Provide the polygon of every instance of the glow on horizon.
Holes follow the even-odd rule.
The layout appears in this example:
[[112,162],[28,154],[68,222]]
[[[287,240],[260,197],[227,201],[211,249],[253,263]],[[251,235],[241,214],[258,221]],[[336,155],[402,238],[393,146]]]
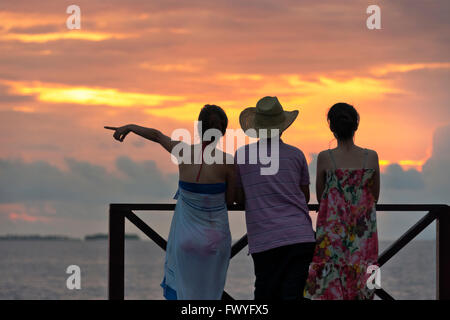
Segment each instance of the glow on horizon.
[[166,101],[183,101],[185,98],[181,96],[175,96],[129,92],[125,92],[112,88],[71,87],[52,84],[44,84],[39,82],[27,83],[23,83],[13,82],[12,85],[13,91],[25,95],[36,95],[36,98],[40,101],[54,103],[72,103],[88,105],[106,105],[114,107],[127,107],[150,106],[156,106]]
[[427,160],[402,160],[396,161],[384,160],[380,159],[379,161],[379,165],[380,165],[382,171],[388,166],[393,164],[397,164],[399,165],[405,170],[412,168],[416,169],[418,171],[422,171],[422,168],[426,161]]
[[101,41],[109,39],[121,39],[133,37],[132,35],[119,34],[96,32],[73,31],[69,32],[56,32],[52,33],[32,34],[22,34],[12,33],[0,35],[0,40],[16,40],[27,43],[43,43],[51,41],[73,39],[77,40],[96,41]]
[[[23,82],[1,81],[11,87],[11,91],[23,95],[34,95],[38,101],[53,103],[71,103],[83,105],[105,105],[113,107],[143,107],[143,113],[158,117],[162,117],[181,122],[192,122],[203,104],[199,102],[189,101],[189,96],[175,96],[155,94],[149,94],[121,91],[116,88],[106,88],[72,87],[58,84],[35,82]],[[286,83],[279,83],[279,87],[285,85],[286,90],[294,89],[299,86],[307,89],[304,97],[290,96],[292,100],[284,105],[294,105],[296,99],[311,100],[307,103],[313,107],[319,103],[316,99],[334,95],[338,90],[350,96],[368,94],[383,95],[386,91],[395,92],[396,88],[389,88],[384,82],[373,79],[358,78],[341,81],[321,76],[319,82],[301,80],[298,75],[284,75],[279,77]],[[251,106],[250,100],[240,103],[233,101],[218,101],[218,105],[227,106],[227,113],[231,123],[238,119],[244,105]],[[383,169],[391,164],[396,163],[405,168],[415,168],[420,171],[425,161],[407,159],[396,161],[382,159],[379,164]],[[35,108],[27,106],[14,106],[12,111],[28,113],[36,112]],[[239,75],[231,74],[228,80],[240,78],[245,79]],[[175,102],[175,106],[162,106],[168,102]],[[309,130],[313,130],[317,125],[311,124]],[[254,80],[263,81],[258,75]],[[295,135],[290,130],[288,136]],[[318,97],[319,92],[323,93]],[[249,79],[255,75],[250,75]]]

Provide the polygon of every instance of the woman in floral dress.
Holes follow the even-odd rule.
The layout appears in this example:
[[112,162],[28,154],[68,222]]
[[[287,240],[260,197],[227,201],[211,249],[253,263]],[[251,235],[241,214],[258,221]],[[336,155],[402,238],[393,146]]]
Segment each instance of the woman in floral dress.
[[313,260],[309,269],[309,275],[305,286],[304,297],[311,299],[373,299],[374,290],[369,290],[365,283],[370,275],[366,272],[369,266],[377,264],[378,252],[378,243],[375,205],[378,199],[380,183],[380,175],[377,152],[361,148],[354,144],[354,134],[359,124],[359,116],[354,107],[345,103],[337,103],[329,110],[328,117],[330,128],[339,143],[336,149],[323,151],[318,155],[316,191],[320,204],[316,227],[316,246]]

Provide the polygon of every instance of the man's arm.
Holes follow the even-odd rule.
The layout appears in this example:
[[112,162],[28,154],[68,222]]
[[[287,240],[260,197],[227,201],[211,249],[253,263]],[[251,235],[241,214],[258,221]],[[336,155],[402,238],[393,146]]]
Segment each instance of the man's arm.
[[236,204],[244,206],[245,204],[245,194],[242,183],[241,178],[239,166],[237,163],[238,152],[236,152],[234,156],[235,164],[234,168],[235,182],[235,200]]
[[308,164],[306,159],[302,151],[301,150],[299,158],[300,174],[300,188],[304,195],[306,203],[308,204],[310,200],[310,180]]
[[317,160],[316,179],[316,195],[318,203],[320,204],[321,198],[323,193],[325,189],[325,176],[326,172],[325,167],[325,162],[324,155],[321,151],[318,156]]
[[236,204],[240,205],[245,206],[245,193],[243,188],[241,187],[237,187],[235,190],[235,200]]
[[227,186],[226,195],[226,199],[227,205],[231,205],[235,202],[236,196],[236,190],[235,185],[236,185],[235,181],[236,177],[235,172],[235,165],[233,164],[227,164],[226,167],[227,172],[226,176]]
[[301,190],[304,194],[307,205],[308,204],[310,200],[310,192],[309,185],[301,185],[300,188]]

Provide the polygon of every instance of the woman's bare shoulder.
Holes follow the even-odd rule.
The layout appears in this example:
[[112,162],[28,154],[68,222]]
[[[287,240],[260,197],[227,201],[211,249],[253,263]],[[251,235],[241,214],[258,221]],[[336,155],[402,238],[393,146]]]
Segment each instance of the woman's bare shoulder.
[[367,159],[367,166],[370,168],[375,168],[375,169],[379,167],[379,160],[377,152],[375,150],[369,149],[366,148],[367,152],[368,152]]
[[329,153],[329,149],[325,149],[327,150],[323,150],[319,152],[318,157],[319,158],[324,158],[326,156],[330,156],[328,155]]
[[378,159],[378,155],[376,151],[371,149],[366,148],[366,149],[368,153],[368,157],[374,159]]
[[320,152],[319,153],[317,157],[317,164],[324,167],[329,167],[331,161],[329,153],[329,149],[327,149]]
[[325,149],[327,150],[323,150],[319,152],[318,157],[318,158],[325,159],[330,159],[330,149]]

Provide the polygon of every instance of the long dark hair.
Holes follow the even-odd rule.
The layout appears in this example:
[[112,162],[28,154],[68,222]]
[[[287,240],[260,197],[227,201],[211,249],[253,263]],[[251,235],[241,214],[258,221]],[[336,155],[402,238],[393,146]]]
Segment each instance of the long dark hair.
[[351,105],[346,103],[337,103],[330,108],[328,112],[327,118],[330,128],[337,140],[345,140],[352,139],[355,133],[358,128],[360,118],[358,113],[355,108]]

